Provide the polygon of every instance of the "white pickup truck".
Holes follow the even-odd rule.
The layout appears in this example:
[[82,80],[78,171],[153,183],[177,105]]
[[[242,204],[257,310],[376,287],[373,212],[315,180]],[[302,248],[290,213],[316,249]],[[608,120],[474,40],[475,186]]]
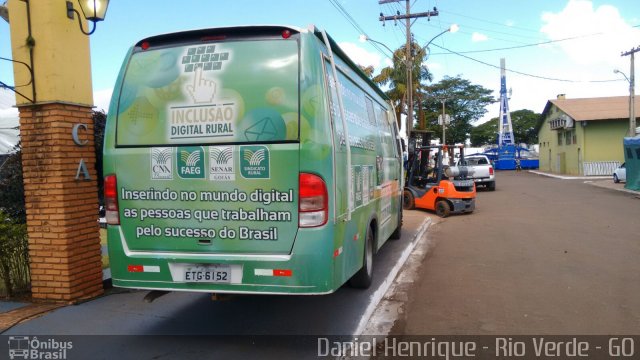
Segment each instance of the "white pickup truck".
[[495,181],[495,172],[488,157],[484,155],[477,154],[473,155],[465,156],[463,160],[458,159],[455,166],[465,166],[470,169],[468,178],[474,180],[477,186],[480,185],[484,185],[489,191],[494,191],[496,186]]

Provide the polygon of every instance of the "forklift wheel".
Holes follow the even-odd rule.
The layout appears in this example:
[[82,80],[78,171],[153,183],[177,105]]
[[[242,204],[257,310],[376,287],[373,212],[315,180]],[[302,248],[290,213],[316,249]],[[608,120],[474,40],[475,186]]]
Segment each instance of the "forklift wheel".
[[450,207],[449,203],[445,200],[438,200],[436,204],[436,214],[442,218],[446,218],[450,213]]
[[411,210],[415,208],[415,200],[414,196],[412,192],[408,190],[404,190],[403,193],[403,209],[407,210]]

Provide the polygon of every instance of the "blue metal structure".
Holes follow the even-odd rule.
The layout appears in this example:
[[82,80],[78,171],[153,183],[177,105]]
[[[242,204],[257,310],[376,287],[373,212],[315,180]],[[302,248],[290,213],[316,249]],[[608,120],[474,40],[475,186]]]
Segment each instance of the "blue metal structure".
[[522,169],[539,169],[539,159],[528,156],[531,151],[526,148],[514,145],[506,145],[501,147],[489,149],[482,154],[487,156],[493,163],[495,170],[516,170],[516,163],[515,159],[519,159]]
[[498,142],[499,147],[515,144],[512,124],[509,110],[506,83],[505,58],[501,58],[501,78],[500,101],[499,129]]
[[508,99],[506,81],[505,58],[501,58],[500,62],[501,66],[500,110],[499,119],[498,148],[493,150],[493,155],[489,156],[494,162],[494,168],[497,170],[516,170],[516,158],[520,160],[521,168],[526,169],[537,169],[539,165],[539,159],[523,158],[521,152],[524,151],[529,152],[529,150],[515,145],[515,141],[510,113],[508,103]]

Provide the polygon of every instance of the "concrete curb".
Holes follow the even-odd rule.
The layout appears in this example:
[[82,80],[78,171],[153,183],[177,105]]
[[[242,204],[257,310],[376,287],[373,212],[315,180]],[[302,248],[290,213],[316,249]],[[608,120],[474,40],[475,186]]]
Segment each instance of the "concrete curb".
[[545,176],[558,179],[567,180],[598,180],[609,179],[612,177],[610,176],[566,176],[554,174],[538,171],[532,170],[528,170],[529,173],[532,173],[538,175]]
[[574,176],[564,176],[542,172],[540,171],[529,170],[528,172],[538,175],[559,179],[564,180],[584,180],[584,183],[598,187],[627,193],[635,195],[640,195],[640,192],[632,190],[627,189],[614,183],[611,176],[584,176],[580,177]]
[[640,192],[632,190],[627,189],[622,187],[616,187],[612,180],[608,180],[610,181],[585,181],[585,183],[594,186],[607,189],[612,190],[623,192],[634,195],[636,195],[636,197],[640,197]]

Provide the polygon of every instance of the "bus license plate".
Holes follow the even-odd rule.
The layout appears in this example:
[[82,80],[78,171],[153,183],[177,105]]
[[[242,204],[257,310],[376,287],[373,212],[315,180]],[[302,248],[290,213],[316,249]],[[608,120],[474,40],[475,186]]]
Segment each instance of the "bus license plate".
[[200,266],[187,267],[184,271],[184,281],[187,282],[222,283],[230,283],[231,279],[231,270],[229,265],[198,265]]

